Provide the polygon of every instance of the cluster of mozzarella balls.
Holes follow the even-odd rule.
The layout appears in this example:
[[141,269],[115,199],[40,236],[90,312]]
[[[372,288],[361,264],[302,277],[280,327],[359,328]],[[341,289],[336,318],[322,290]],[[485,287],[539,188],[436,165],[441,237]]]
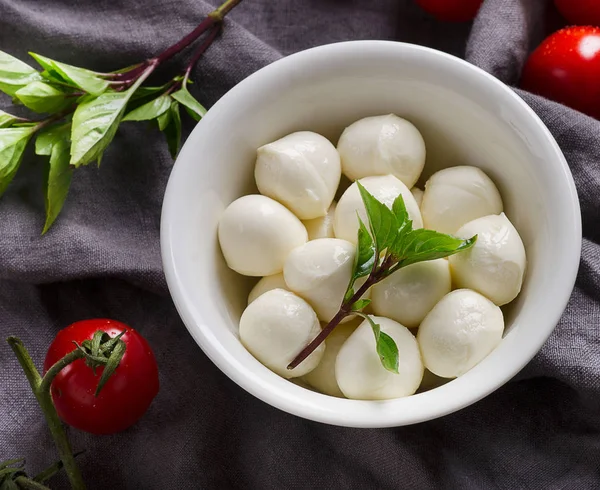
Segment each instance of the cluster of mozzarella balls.
[[[500,342],[505,326],[500,306],[512,301],[520,291],[526,262],[524,246],[518,233],[503,212],[502,199],[494,183],[482,170],[471,166],[450,167],[431,175],[423,190],[414,187],[424,168],[426,151],[422,135],[412,123],[392,114],[361,119],[345,129],[336,147],[326,138],[313,132],[297,132],[258,148],[254,175],[260,193],[239,198],[225,209],[218,227],[219,243],[228,266],[242,275],[262,277],[251,291],[239,325],[240,341],[257,360],[284,378],[297,378],[314,389],[328,395],[356,399],[389,399],[411,395],[426,384],[422,377],[428,372],[445,379],[461,376],[488,355]],[[314,339],[340,308],[352,271],[357,240],[358,216],[368,223],[357,180],[377,199],[389,207],[401,194],[414,228],[426,228],[464,238],[479,236],[473,248],[450,257],[407,266],[370,288],[365,296],[372,300],[366,311],[397,344],[399,355],[398,375],[385,369],[378,358],[375,339],[369,323],[357,317],[347,317],[318,348],[292,371],[286,366]],[[341,193],[342,172],[352,183]]]

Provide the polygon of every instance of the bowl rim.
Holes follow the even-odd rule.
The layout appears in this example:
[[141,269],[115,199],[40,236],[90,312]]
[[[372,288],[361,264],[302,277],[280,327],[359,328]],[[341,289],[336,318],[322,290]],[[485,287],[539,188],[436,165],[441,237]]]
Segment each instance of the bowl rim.
[[[580,259],[582,239],[581,217],[578,197],[573,178],[565,158],[553,136],[538,116],[513,90],[496,78],[478,67],[447,53],[423,46],[393,41],[345,41],[311,48],[282,58],[258,70],[229,90],[208,112],[187,139],[173,167],[165,192],[161,216],[160,235],[162,261],[167,284],[176,308],[187,329],[199,346],[217,367],[237,384],[251,394],[269,404],[284,411],[311,420],[339,426],[374,428],[407,425],[438,418],[473,404],[502,386],[512,378],[536,355],[555,328],[568,302],[575,283]],[[565,275],[560,290],[545,309],[546,325],[533,336],[528,336],[521,349],[519,362],[504,363],[502,372],[491,382],[478,383],[468,395],[454,396],[442,407],[430,407],[422,402],[420,409],[407,414],[400,410],[396,413],[379,413],[380,417],[365,417],[364,404],[374,404],[370,401],[335,399],[340,405],[337,411],[299,402],[297,397],[286,396],[287,389],[279,390],[272,385],[282,386],[279,382],[267,383],[248,371],[221,346],[206,325],[199,325],[189,307],[178,275],[170,223],[176,212],[178,197],[175,187],[182,165],[178,165],[181,156],[186,154],[185,149],[204,126],[208,125],[222,107],[233,103],[245,91],[243,86],[280,76],[289,70],[311,61],[315,54],[333,56],[359,48],[386,51],[393,55],[412,51],[420,56],[449,61],[469,76],[477,78],[480,83],[488,84],[489,90],[506,98],[506,105],[521,117],[530,120],[531,128],[548,142],[548,152],[553,153],[557,168],[564,180],[566,194],[563,198],[571,204],[568,210],[570,229],[564,230],[569,244],[563,255]],[[454,383],[449,383],[432,391],[404,398],[375,403],[379,405],[423,396],[434,391],[445,390]],[[298,389],[305,390],[275,375],[280,380]],[[319,393],[320,397],[333,398]],[[347,410],[340,410],[343,403]],[[352,409],[361,406],[360,410]]]

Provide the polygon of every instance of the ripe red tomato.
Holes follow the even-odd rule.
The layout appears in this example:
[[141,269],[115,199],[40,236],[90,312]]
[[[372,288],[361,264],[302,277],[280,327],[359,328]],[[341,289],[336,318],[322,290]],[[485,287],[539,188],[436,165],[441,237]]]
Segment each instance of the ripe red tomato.
[[592,25],[600,27],[600,0],[555,0],[555,4],[560,13],[568,22],[577,25]]
[[436,17],[438,20],[450,22],[464,22],[472,20],[476,15],[484,0],[416,0],[417,4],[426,11]]
[[55,377],[51,386],[52,398],[60,418],[67,424],[84,431],[96,434],[109,434],[124,430],[141,418],[158,392],[159,384],[157,364],[153,353],[148,343],[137,331],[118,321],[106,319],[94,319],[76,322],[59,332],[49,348],[44,365],[45,372],[55,363],[75,348],[74,341],[80,344],[85,340],[92,339],[96,331],[103,330],[111,337],[115,337],[124,330],[128,331],[121,338],[127,346],[120,363],[96,398],[95,391],[104,367],[96,368],[96,374],[85,363],[84,359],[80,359],[68,365]]
[[600,28],[590,27],[568,27],[553,34],[544,40],[540,46],[531,54],[525,65],[521,80],[521,88],[561,103],[594,117],[600,118]]

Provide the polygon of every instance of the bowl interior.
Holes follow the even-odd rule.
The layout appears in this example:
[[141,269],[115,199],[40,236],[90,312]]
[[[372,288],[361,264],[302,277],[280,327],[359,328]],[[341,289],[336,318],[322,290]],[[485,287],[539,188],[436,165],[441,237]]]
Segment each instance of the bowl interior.
[[[189,331],[212,360],[241,386],[271,404],[301,416],[333,424],[368,427],[400,425],[430,419],[461,408],[488,394],[518,372],[535,354],[555,326],[572,289],[578,262],[581,236],[579,210],[572,178],[558,147],[539,119],[512,91],[487,74],[456,58],[425,48],[398,43],[378,42],[354,42],[322,47],[294,55],[264,68],[238,85],[211,109],[186,142],[169,181],[163,212],[162,241],[165,270],[174,301]],[[256,148],[296,130],[310,130],[323,134],[335,144],[343,129],[358,118],[392,112],[413,122],[423,134],[427,149],[427,164],[421,182],[438,169],[458,165],[472,165],[482,168],[500,188],[507,214],[523,237],[529,264],[522,293],[506,310],[505,339],[491,355],[462,377],[432,391],[402,399],[377,402],[338,399],[315,393],[283,380],[256,361],[239,343],[236,327],[254,279],[242,277],[226,268],[217,242],[216,227],[221,213],[232,200],[256,190],[252,173]]]

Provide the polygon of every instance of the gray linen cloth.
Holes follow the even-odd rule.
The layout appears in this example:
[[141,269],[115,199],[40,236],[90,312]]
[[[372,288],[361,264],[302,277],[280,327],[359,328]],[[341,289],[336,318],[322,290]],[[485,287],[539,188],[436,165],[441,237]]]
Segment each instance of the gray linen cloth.
[[[0,202],[0,333],[20,335],[41,366],[46,349],[57,331],[71,322],[88,317],[114,317],[137,327],[153,345],[161,371],[161,392],[141,422],[121,435],[98,437],[70,429],[74,448],[88,450],[79,460],[90,489],[371,489],[378,488],[443,489],[596,489],[600,487],[600,230],[596,225],[600,212],[600,122],[560,105],[519,91],[549,127],[565,154],[573,172],[581,200],[584,229],[583,255],[577,285],[563,319],[546,345],[519,377],[477,404],[447,417],[415,426],[381,430],[346,429],[314,423],[283,413],[250,396],[221,373],[192,341],[171,303],[162,273],[159,251],[159,222],[162,197],[172,164],[161,135],[135,123],[123,124],[98,170],[93,166],[77,171],[64,212],[48,236],[40,237],[44,206],[38,189],[24,174],[39,174],[40,160],[29,155],[17,178]],[[194,93],[209,106],[245,76],[286,54],[320,44],[353,39],[389,39],[426,45],[464,57],[509,84],[516,84],[525,56],[543,36],[543,0],[487,0],[473,24],[451,25],[436,22],[409,0],[247,0],[230,15],[224,35],[211,47],[195,72]],[[25,60],[28,49],[73,64],[104,71],[119,68],[153,55],[191,30],[211,8],[208,1],[187,0],[0,0],[0,48]],[[39,469],[56,458],[53,444],[23,374],[5,343],[0,341],[0,459],[26,455],[30,469]],[[56,488],[67,488],[64,478],[53,481]],[[172,63],[170,71],[183,67]]]

